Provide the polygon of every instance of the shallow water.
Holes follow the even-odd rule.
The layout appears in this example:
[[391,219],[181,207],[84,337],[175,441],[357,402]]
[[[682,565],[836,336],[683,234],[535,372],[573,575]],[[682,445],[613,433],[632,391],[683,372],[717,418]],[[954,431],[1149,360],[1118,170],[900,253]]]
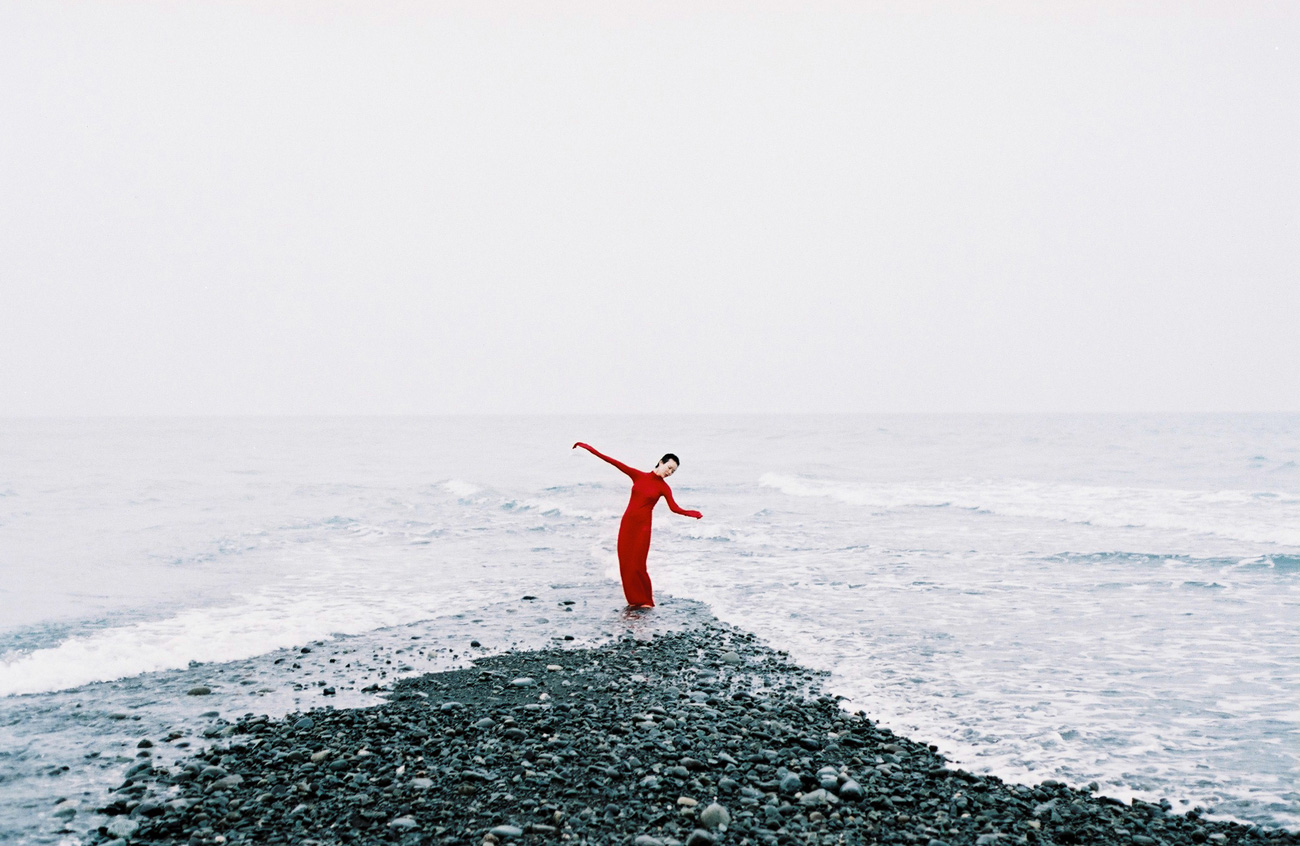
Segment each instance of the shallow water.
[[[458,644],[492,627],[520,644],[548,642],[566,624],[582,639],[606,637],[619,630],[615,532],[627,491],[620,473],[568,445],[580,439],[644,468],[668,448],[685,458],[672,483],[680,504],[706,513],[699,523],[658,510],[650,567],[658,591],[694,601],[832,675],[831,687],[895,729],[935,744],[966,767],[1020,780],[1098,781],[1111,796],[1165,797],[1243,820],[1300,825],[1300,695],[1300,417],[1262,416],[1150,417],[492,418],[0,421],[0,696],[0,830],[74,840],[85,816],[62,834],[38,813],[40,796],[72,795],[120,772],[105,756],[135,754],[111,743],[155,735],[172,721],[200,727],[203,706],[181,691],[223,669],[256,693],[217,708],[271,713],[326,701],[272,662],[307,643],[351,644],[372,654],[412,636]],[[369,697],[329,664],[336,705]],[[515,606],[526,592],[554,608],[525,624]],[[141,721],[69,716],[89,709],[141,716]],[[447,651],[406,673],[464,659]],[[581,605],[560,607],[552,585],[560,585]],[[690,602],[656,611],[667,622]]]

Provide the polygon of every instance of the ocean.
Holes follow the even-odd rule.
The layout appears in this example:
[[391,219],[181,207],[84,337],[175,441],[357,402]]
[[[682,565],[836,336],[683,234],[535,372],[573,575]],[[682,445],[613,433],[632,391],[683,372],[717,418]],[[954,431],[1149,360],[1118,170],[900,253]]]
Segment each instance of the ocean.
[[[806,665],[829,672],[827,688],[896,731],[935,745],[960,767],[1026,783],[1052,778],[1120,798],[1169,799],[1177,812],[1199,806],[1220,817],[1296,829],[1300,817],[1300,415],[1064,415],[48,419],[0,419],[0,841],[75,844],[97,821],[92,809],[138,755],[163,763],[204,743],[203,731],[219,716],[374,703],[358,676],[377,681],[463,664],[476,654],[562,642],[592,643],[638,629],[679,626],[707,613],[759,635]],[[671,483],[678,503],[705,513],[699,522],[657,508],[649,569],[662,605],[644,619],[622,615],[614,539],[629,485],[617,470],[570,446],[579,439],[644,470],[670,450],[683,460]],[[59,797],[77,799],[77,815],[52,816]],[[323,654],[358,656],[344,667]],[[212,695],[185,695],[201,683]]]

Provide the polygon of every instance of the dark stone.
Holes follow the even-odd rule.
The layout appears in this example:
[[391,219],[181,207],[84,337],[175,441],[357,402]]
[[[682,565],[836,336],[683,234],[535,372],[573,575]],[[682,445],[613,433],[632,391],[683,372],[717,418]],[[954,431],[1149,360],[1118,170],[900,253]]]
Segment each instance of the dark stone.
[[686,846],[713,846],[715,839],[711,833],[703,829],[696,829],[691,832],[686,841]]

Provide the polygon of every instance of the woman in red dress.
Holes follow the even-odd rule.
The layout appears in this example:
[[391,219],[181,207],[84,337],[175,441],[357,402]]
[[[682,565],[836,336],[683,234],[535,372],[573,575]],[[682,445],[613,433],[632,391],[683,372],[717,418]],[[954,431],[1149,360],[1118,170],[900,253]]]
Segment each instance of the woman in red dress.
[[673,498],[671,490],[665,480],[675,472],[680,463],[678,457],[670,453],[664,456],[651,472],[639,471],[601,453],[589,445],[579,442],[573,448],[583,448],[617,468],[632,479],[633,484],[629,503],[621,521],[617,545],[622,583],[628,604],[633,607],[650,607],[654,605],[651,581],[647,573],[646,564],[650,544],[652,524],[652,512],[660,497],[665,497],[672,512],[699,519],[703,516],[700,511],[681,509]]

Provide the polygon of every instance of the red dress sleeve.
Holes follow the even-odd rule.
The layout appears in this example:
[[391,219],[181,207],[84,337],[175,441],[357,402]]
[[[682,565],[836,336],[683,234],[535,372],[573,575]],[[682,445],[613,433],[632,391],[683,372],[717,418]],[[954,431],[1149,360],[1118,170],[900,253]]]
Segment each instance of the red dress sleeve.
[[574,448],[580,447],[585,449],[615,467],[635,481],[640,472],[619,461],[600,452],[586,443],[579,442],[574,444]]
[[702,519],[702,513],[695,510],[685,510],[678,506],[673,497],[671,489],[665,481],[663,484],[663,494],[672,512],[697,519]]

